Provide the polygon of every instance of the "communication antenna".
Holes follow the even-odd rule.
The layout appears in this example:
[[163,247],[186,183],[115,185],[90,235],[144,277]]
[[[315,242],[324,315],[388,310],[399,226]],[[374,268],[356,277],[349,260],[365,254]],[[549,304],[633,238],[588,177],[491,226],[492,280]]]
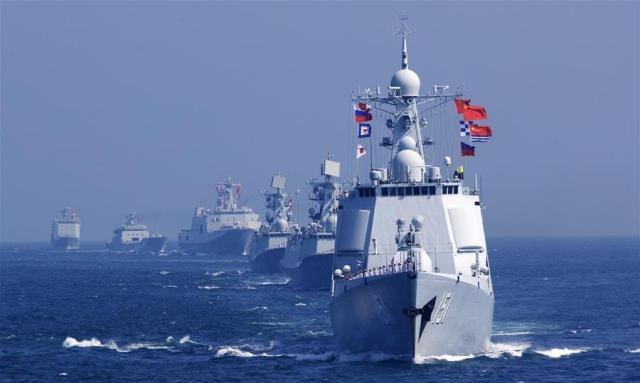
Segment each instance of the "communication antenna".
[[409,35],[413,33],[413,31],[407,24],[408,17],[406,14],[406,10],[400,15],[401,25],[396,33],[396,34],[402,36],[402,69],[408,69],[408,57],[406,40]]

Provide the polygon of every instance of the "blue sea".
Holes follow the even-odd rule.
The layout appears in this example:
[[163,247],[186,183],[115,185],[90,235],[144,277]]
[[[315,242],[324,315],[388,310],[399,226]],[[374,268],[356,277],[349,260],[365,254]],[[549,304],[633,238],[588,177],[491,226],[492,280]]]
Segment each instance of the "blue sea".
[[242,258],[172,254],[167,257],[114,255],[92,247],[73,253],[52,253],[42,244],[3,245],[0,257],[0,381],[7,382],[335,382],[640,382],[640,238],[516,238],[489,240],[496,304],[492,346],[485,354],[461,357],[445,356],[414,363],[389,356],[341,353],[334,350],[328,311],[329,293],[292,291],[282,276],[259,276],[250,274],[247,260]]

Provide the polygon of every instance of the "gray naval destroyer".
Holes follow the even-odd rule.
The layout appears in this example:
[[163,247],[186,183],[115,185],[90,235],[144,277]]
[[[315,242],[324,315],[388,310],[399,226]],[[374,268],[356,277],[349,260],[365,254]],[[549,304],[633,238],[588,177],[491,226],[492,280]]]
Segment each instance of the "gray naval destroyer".
[[442,179],[439,167],[426,164],[420,130],[427,125],[419,120],[419,109],[448,103],[462,94],[448,95],[441,89],[431,94],[419,95],[420,79],[408,66],[406,42],[407,30],[403,21],[402,34],[402,67],[392,76],[388,96],[381,96],[379,92],[361,92],[353,101],[371,104],[379,111],[388,113],[387,125],[393,134],[382,142],[391,149],[391,159],[387,168],[370,170],[370,184],[357,186],[340,202],[330,312],[334,336],[338,348],[355,352],[377,352],[411,357],[414,361],[440,355],[467,355],[484,352],[490,343],[494,306],[494,298],[481,212],[481,204],[477,188],[465,187],[460,179]]
[[157,233],[151,233],[146,225],[136,222],[136,213],[128,213],[125,218],[125,224],[117,228],[113,232],[114,236],[110,241],[106,243],[106,248],[112,252],[125,253],[142,253],[159,255],[164,254],[168,241],[167,237]]
[[294,231],[287,244],[284,256],[281,262],[281,271],[290,278],[288,284],[295,289],[310,290],[329,290],[331,285],[332,260],[333,256],[337,223],[337,216],[338,200],[342,191],[342,186],[336,181],[340,174],[340,163],[326,159],[321,166],[321,178],[308,180],[307,184],[313,189],[309,197],[314,206],[309,209],[309,217],[312,221],[308,225]]
[[191,228],[182,230],[179,234],[179,246],[181,250],[192,253],[204,253],[224,255],[249,255],[250,250],[256,233],[260,227],[261,223],[258,215],[247,207],[239,207],[238,202],[240,195],[240,184],[233,184],[229,177],[226,183],[217,185],[216,190],[218,195],[215,209],[211,210],[201,207],[197,207],[192,218]]
[[55,217],[52,224],[50,241],[52,250],[75,250],[79,249],[80,231],[80,220],[77,212],[67,207],[62,210],[59,215]]
[[287,243],[291,234],[293,213],[292,206],[292,194],[285,192],[286,177],[278,175],[274,175],[270,186],[275,190],[271,192],[261,191],[266,200],[265,207],[268,209],[265,215],[266,221],[261,225],[252,248],[249,259],[252,272],[262,274],[274,274],[280,272],[280,262],[284,256]]

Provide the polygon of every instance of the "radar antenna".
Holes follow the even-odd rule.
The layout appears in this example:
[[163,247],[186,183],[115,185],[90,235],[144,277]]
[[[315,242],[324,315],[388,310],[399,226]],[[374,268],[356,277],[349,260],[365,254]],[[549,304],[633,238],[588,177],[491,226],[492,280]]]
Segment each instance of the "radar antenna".
[[407,42],[406,42],[408,35],[412,34],[413,32],[407,23],[408,17],[404,11],[403,14],[400,15],[401,25],[396,33],[398,35],[402,35],[402,69],[408,69],[408,59]]

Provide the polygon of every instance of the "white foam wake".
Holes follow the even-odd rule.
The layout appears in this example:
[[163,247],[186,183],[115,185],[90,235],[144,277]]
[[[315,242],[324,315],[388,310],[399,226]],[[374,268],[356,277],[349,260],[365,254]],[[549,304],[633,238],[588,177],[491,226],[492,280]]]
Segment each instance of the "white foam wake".
[[274,354],[270,354],[265,351],[271,351],[275,346],[275,342],[271,341],[269,345],[251,344],[244,344],[240,346],[223,346],[217,349],[215,356],[216,358],[220,358],[228,356],[244,358],[263,357],[278,357],[283,355]]
[[626,352],[631,353],[640,353],[640,348],[635,349],[625,350]]
[[72,337],[68,337],[63,341],[62,346],[66,348],[78,347],[79,348],[103,348],[113,350],[118,352],[127,353],[133,351],[142,349],[157,350],[169,350],[171,347],[150,343],[142,342],[119,346],[116,342],[111,340],[105,343],[103,343],[98,339],[94,337],[87,340],[78,340]]
[[517,357],[519,358],[523,356],[524,352],[532,346],[528,343],[494,343],[492,342],[489,347],[489,349],[482,355],[491,358],[499,358],[504,356]]
[[577,348],[573,349],[569,348],[552,348],[545,350],[533,350],[534,352],[547,357],[552,358],[559,358],[575,354],[583,353],[590,350],[587,348]]
[[421,364],[430,363],[436,361],[457,362],[477,357],[473,354],[465,355],[454,355],[442,354],[444,355],[430,356],[425,357],[419,356],[414,358],[413,361],[416,364]]

